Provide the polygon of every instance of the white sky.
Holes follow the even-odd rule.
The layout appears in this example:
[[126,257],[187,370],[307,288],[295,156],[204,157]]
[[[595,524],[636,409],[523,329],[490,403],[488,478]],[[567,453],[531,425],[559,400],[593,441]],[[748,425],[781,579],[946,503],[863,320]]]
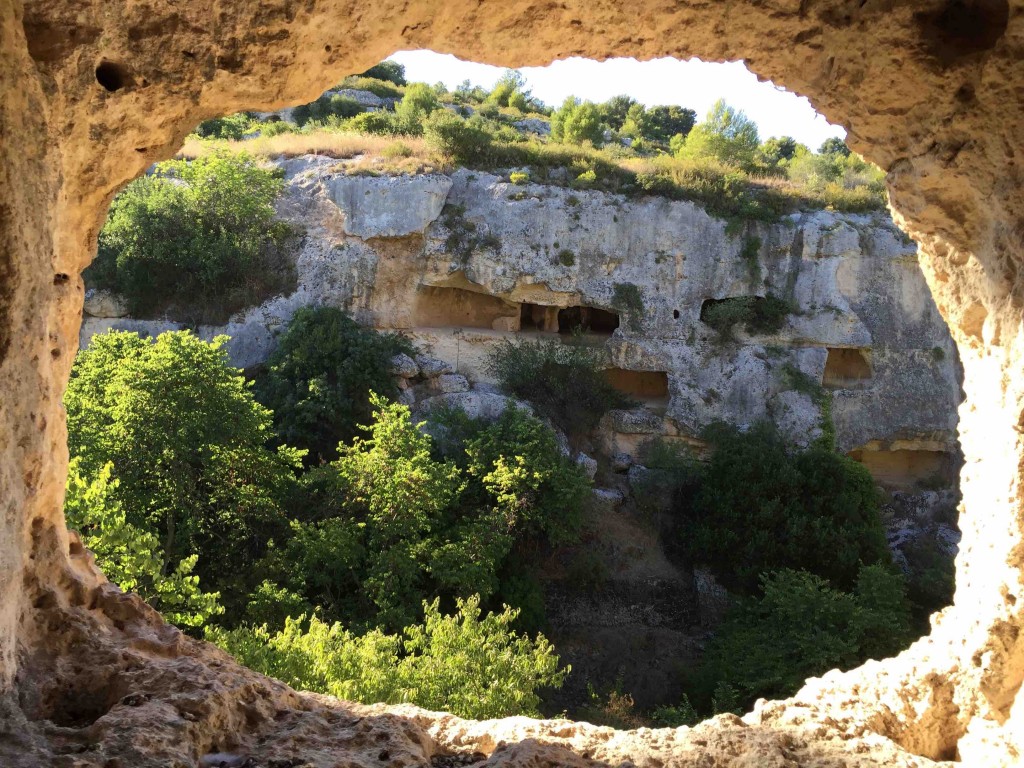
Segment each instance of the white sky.
[[[742,110],[758,124],[761,138],[788,135],[816,150],[827,137],[846,137],[843,128],[830,124],[812,108],[808,100],[767,82],[760,82],[740,61],[723,64],[705,62],[695,59],[684,61],[666,58],[642,62],[632,59],[613,59],[603,62],[577,58],[556,61],[545,67],[525,67],[520,69],[534,95],[550,106],[559,106],[568,94],[598,103],[618,94],[627,94],[645,105],[674,104],[695,109],[700,121],[717,98],[725,98],[729,104]],[[451,89],[468,78],[473,84],[490,88],[505,69],[489,65],[462,61],[451,55],[422,50],[399,52],[389,58],[405,65],[407,80],[434,83],[441,81]]]

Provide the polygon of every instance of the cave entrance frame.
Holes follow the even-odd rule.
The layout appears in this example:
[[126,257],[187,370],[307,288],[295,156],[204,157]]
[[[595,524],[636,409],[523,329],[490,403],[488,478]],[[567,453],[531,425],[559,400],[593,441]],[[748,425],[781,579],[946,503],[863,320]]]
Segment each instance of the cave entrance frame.
[[954,605],[935,618],[931,634],[898,658],[808,684],[796,697],[823,719],[881,734],[917,754],[994,763],[1024,731],[1024,599],[1024,513],[1022,509],[1024,382],[1018,363],[1024,353],[1022,255],[1024,192],[1011,180],[1005,147],[1024,146],[1024,118],[1015,92],[1022,79],[1023,0],[922,0],[916,3],[734,0],[696,6],[649,1],[596,7],[583,0],[543,7],[486,0],[384,2],[358,9],[339,0],[320,0],[304,5],[227,3],[214,14],[206,5],[80,4],[54,2],[0,5],[0,185],[6,192],[0,211],[0,468],[0,694],[13,692],[19,652],[29,653],[44,630],[35,619],[39,606],[70,607],[100,579],[69,552],[61,505],[67,463],[66,436],[60,403],[76,348],[83,298],[80,274],[95,252],[98,227],[115,192],[149,165],[174,153],[188,131],[204,118],[245,109],[272,109],[310,101],[346,73],[361,71],[396,50],[426,48],[505,66],[541,65],[568,56],[700,57],[714,62],[745,58],[752,71],[811,99],[818,111],[848,128],[850,146],[885,169],[896,221],[919,242],[925,276],[959,349],[965,372],[965,403],[961,409],[963,533]]

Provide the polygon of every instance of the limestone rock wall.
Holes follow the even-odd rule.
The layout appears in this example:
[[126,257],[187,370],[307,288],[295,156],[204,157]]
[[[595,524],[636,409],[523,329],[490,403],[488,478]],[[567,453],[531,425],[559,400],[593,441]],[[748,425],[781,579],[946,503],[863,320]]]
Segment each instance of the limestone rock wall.
[[[400,711],[380,721],[391,736],[427,745],[416,729],[427,723],[437,742],[488,752],[492,764],[636,764],[918,765],[956,756],[973,765],[1014,765],[1024,742],[1024,600],[1024,516],[1021,505],[1024,330],[1022,326],[1024,199],[1016,155],[1024,141],[1023,0],[847,0],[597,3],[572,0],[557,4],[487,0],[382,0],[368,7],[349,0],[155,3],[3,0],[0,4],[0,560],[0,690],[8,765],[60,764],[103,765],[193,763],[215,742],[232,739],[278,756],[301,735],[313,763],[377,764],[381,751],[370,737],[337,726],[313,700],[274,690],[202,646],[154,642],[167,628],[130,601],[104,599],[103,578],[79,559],[62,523],[61,498],[67,459],[60,398],[68,377],[84,295],[79,273],[91,258],[106,205],[118,188],[156,160],[168,157],[200,119],[243,109],[272,109],[310,101],[345,74],[362,70],[398,49],[429,48],[500,65],[542,64],[568,55],[744,59],[755,72],[810,98],[816,108],[848,129],[850,145],[885,169],[897,222],[920,244],[926,280],[958,347],[965,375],[959,434],[966,458],[955,605],[935,618],[931,635],[897,658],[810,682],[793,700],[765,704],[739,722],[723,717],[691,731],[623,733],[557,724],[465,723]],[[16,695],[49,680],[72,692],[97,692],[101,682],[73,672],[80,659],[152,697],[139,715],[115,707],[90,731],[69,733],[24,717],[31,708]],[[186,691],[201,707],[175,708],[172,690]],[[426,760],[420,751],[395,764]]]
[[[486,356],[503,340],[517,337],[556,338],[561,309],[563,333],[584,317],[563,310],[582,306],[617,315],[614,331],[587,317],[586,342],[604,346],[620,386],[660,416],[651,427],[608,436],[606,450],[634,453],[652,436],[694,438],[715,418],[744,425],[772,419],[803,445],[821,436],[825,418],[834,420],[838,450],[867,452],[886,483],[909,485],[955,466],[959,368],[952,340],[931,298],[917,262],[917,248],[883,215],[843,215],[824,211],[795,215],[775,225],[749,223],[737,232],[696,205],[654,197],[636,198],[538,185],[514,186],[498,176],[462,169],[449,176],[366,177],[346,175],[345,163],[310,156],[282,162],[288,185],[279,209],[295,228],[306,233],[296,259],[299,287],[293,295],[274,298],[220,326],[200,327],[202,336],[232,335],[228,348],[234,364],[248,368],[263,363],[296,307],[315,303],[341,307],[377,327],[400,330],[474,382],[492,383]],[[737,334],[729,340],[701,318],[706,301],[766,296],[784,299],[793,308],[779,331]],[[106,327],[154,333],[182,326],[171,319],[148,321],[109,317],[110,303],[87,301],[81,344]],[[808,382],[824,383],[834,406],[828,418]],[[539,328],[530,313],[550,319],[551,328]],[[654,379],[644,384],[643,375],[664,377],[664,393]]]

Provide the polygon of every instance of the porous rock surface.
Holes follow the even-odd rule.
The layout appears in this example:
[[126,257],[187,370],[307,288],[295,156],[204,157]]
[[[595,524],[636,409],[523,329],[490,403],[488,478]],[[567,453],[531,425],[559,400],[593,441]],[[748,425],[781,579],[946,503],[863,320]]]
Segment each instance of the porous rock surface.
[[[664,765],[920,765],[958,756],[966,765],[1018,765],[1024,738],[1024,601],[1021,596],[1024,517],[1021,509],[1024,285],[1020,279],[1024,201],[1015,154],[1024,142],[1022,0],[803,0],[726,0],[714,3],[498,2],[494,0],[384,0],[367,6],[344,0],[250,3],[73,3],[63,0],[0,2],[0,507],[0,668],[4,761],[7,765],[196,765],[203,754],[234,739],[275,757],[301,744],[318,765],[422,764],[431,743],[489,751],[492,765],[623,764]],[[96,571],[79,563],[60,511],[68,451],[60,401],[75,350],[83,300],[80,272],[91,258],[106,205],[118,188],[154,161],[168,156],[200,119],[243,109],[273,109],[309,101],[346,73],[361,71],[397,49],[430,48],[500,65],[542,64],[568,55],[745,59],[755,72],[808,97],[823,114],[848,128],[850,145],[886,170],[896,220],[920,243],[927,281],[957,344],[965,373],[959,435],[966,459],[955,603],[934,620],[931,634],[896,658],[810,683],[791,700],[763,705],[739,722],[725,716],[692,730],[616,732],[581,725],[511,721],[471,723],[396,708],[379,717],[387,756],[373,738],[330,720],[352,707],[296,694],[240,669],[213,649],[181,639],[131,598],[112,595]],[[32,693],[48,685],[58,700],[85,701],[87,717],[41,719]],[[119,705],[83,727],[120,680],[143,706]]]

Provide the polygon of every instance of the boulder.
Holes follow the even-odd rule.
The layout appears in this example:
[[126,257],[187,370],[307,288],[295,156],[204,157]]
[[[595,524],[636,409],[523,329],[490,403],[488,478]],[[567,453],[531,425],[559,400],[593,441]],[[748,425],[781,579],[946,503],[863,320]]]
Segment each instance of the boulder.
[[451,365],[443,360],[425,355],[417,355],[415,361],[421,375],[426,378],[431,379],[447,374],[453,373],[454,371]]
[[466,377],[460,374],[450,373],[444,373],[432,380],[432,384],[436,390],[444,394],[461,393],[468,392],[471,387]]
[[345,214],[344,232],[362,239],[389,237],[401,237],[423,232],[440,214],[452,185],[450,177],[439,175],[401,176],[361,176],[335,175],[323,180],[329,197]]
[[581,467],[589,479],[593,480],[596,475],[598,467],[597,461],[593,458],[584,453],[581,452],[576,455],[575,460],[576,464]]
[[411,357],[403,353],[401,353],[392,357],[390,364],[390,371],[393,375],[402,379],[408,379],[416,377],[420,372],[419,367]]
[[123,297],[111,291],[100,289],[91,289],[86,291],[83,308],[86,315],[97,318],[121,318],[128,315],[128,309],[127,304]]

